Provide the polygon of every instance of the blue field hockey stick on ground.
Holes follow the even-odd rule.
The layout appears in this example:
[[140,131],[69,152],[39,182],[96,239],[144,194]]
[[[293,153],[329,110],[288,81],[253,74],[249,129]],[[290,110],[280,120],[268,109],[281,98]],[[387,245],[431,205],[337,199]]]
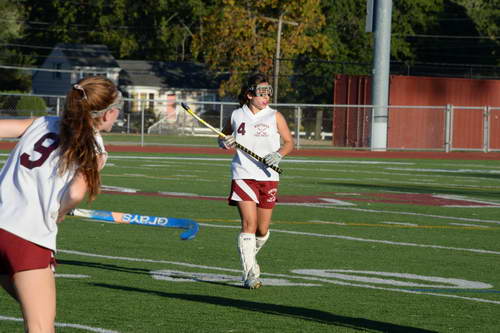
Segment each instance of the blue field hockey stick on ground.
[[178,228],[185,229],[185,231],[181,233],[180,238],[183,240],[190,240],[194,238],[199,230],[199,224],[193,220],[189,219],[166,217],[151,216],[145,215],[125,213],[100,210],[79,209],[75,209],[67,215],[85,217],[105,222],[123,224],[154,226],[172,228]]

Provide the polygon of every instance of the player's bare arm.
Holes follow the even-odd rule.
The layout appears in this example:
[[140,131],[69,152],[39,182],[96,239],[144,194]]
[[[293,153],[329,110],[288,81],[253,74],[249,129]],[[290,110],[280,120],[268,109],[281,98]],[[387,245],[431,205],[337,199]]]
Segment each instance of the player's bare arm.
[[278,151],[278,152],[281,156],[285,156],[289,154],[293,149],[294,145],[293,137],[289,129],[285,119],[283,115],[279,112],[276,113],[277,128],[281,138],[283,141],[283,143],[281,147]]
[[78,172],[74,177],[67,190],[64,194],[61,202],[57,220],[58,223],[63,221],[66,214],[67,214],[79,204],[85,197],[87,190],[87,183],[83,174]]
[[17,138],[22,136],[26,130],[33,122],[37,118],[31,118],[27,119],[5,119],[0,121],[0,137],[5,138]]

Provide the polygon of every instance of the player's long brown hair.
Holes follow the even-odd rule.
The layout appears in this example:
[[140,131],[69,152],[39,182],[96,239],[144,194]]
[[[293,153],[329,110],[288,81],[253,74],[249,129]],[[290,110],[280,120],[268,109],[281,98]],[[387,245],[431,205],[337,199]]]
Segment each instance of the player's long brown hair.
[[82,173],[86,180],[88,188],[88,201],[91,202],[99,192],[101,184],[97,158],[98,146],[95,137],[96,127],[101,121],[100,117],[92,118],[91,111],[96,111],[104,109],[110,105],[114,100],[118,93],[117,89],[113,82],[101,76],[93,76],[82,79],[70,89],[66,97],[66,102],[60,123],[60,138],[61,160],[59,167],[59,172],[62,173],[73,168]]

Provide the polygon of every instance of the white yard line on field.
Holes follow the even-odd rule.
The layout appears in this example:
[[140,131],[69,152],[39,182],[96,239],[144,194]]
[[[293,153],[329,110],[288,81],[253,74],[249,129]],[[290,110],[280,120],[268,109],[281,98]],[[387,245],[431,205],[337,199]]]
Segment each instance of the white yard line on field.
[[396,222],[384,221],[386,222],[382,222],[380,223],[392,225],[396,225],[413,226],[418,226],[418,224],[403,222]]
[[[332,238],[355,241],[367,242],[384,244],[401,246],[405,246],[427,248],[431,248],[449,250],[471,252],[476,253],[489,254],[500,255],[500,251],[486,250],[482,249],[464,248],[444,246],[439,245],[423,244],[404,242],[399,242],[383,240],[370,239],[348,236],[329,234],[314,233],[293,231],[285,230],[274,229],[270,229],[272,232],[283,233],[306,236],[326,238]],[[233,228],[238,229],[242,227],[238,226],[233,226],[199,223],[199,225],[208,227],[225,228]]]
[[[403,289],[382,287],[366,284],[354,283],[346,282],[339,280],[317,277],[301,275],[280,274],[270,273],[262,273],[262,275],[292,279],[297,279],[313,281],[317,281],[339,285],[353,287],[357,287],[405,293],[411,294],[428,295],[432,296],[452,298],[470,301],[494,304],[500,305],[500,301],[496,301],[492,300],[473,297],[468,297],[439,293],[426,292]],[[111,256],[86,252],[60,249],[59,252],[73,255],[116,260],[130,261],[135,262],[143,262],[163,264],[176,265],[187,267],[240,273],[240,270],[226,268],[213,266],[199,265],[189,263],[164,260],[138,258],[115,256]]]
[[458,223],[447,223],[450,225],[459,226],[473,227],[486,228],[490,228],[487,226],[483,226],[474,224]]
[[[102,328],[97,328],[89,326],[77,324],[73,324],[56,322],[55,325],[57,327],[69,328],[73,328],[92,332],[105,333],[120,333],[117,331],[104,329]],[[23,322],[23,318],[19,318],[4,316],[0,315],[0,321],[8,321]]]
[[[333,164],[354,164],[377,165],[415,165],[415,162],[379,161],[353,160],[331,160],[333,159],[323,160],[299,159],[288,158],[282,162],[289,163],[304,163]],[[209,157],[184,157],[180,156],[176,157],[166,156],[136,156],[110,155],[108,159],[131,159],[138,160],[136,159],[151,160],[189,160],[212,161],[230,161],[232,157],[225,158]]]
[[[412,212],[396,211],[379,210],[359,208],[347,207],[343,207],[333,206],[321,204],[304,204],[304,206],[333,209],[342,210],[347,210],[365,212],[373,213],[409,215],[412,216],[427,217],[439,219],[443,219],[461,221],[468,222],[483,223],[500,224],[500,221],[496,220],[487,220],[471,218],[467,218],[457,217],[438,215],[417,213]],[[283,205],[287,205],[282,203],[281,203]]]

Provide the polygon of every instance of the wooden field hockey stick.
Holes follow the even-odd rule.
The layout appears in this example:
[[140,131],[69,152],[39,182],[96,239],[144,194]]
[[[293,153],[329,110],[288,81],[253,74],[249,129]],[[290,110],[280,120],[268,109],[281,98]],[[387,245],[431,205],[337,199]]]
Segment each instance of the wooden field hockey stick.
[[[244,152],[263,164],[280,174],[284,171],[282,169],[276,166],[270,165],[266,163],[264,158],[258,155],[249,149],[245,147],[237,142],[235,142],[235,147]],[[225,139],[226,135],[205,121],[201,118],[188,107],[185,103],[181,103],[182,107],[194,118],[217,134],[217,135]]]
[[143,215],[100,210],[78,209],[79,208],[73,210],[67,215],[90,218],[104,222],[122,224],[127,224],[173,228],[178,228],[185,229],[185,231],[181,233],[180,238],[183,240],[190,240],[194,238],[199,230],[199,226],[198,223],[190,219],[163,217]]

